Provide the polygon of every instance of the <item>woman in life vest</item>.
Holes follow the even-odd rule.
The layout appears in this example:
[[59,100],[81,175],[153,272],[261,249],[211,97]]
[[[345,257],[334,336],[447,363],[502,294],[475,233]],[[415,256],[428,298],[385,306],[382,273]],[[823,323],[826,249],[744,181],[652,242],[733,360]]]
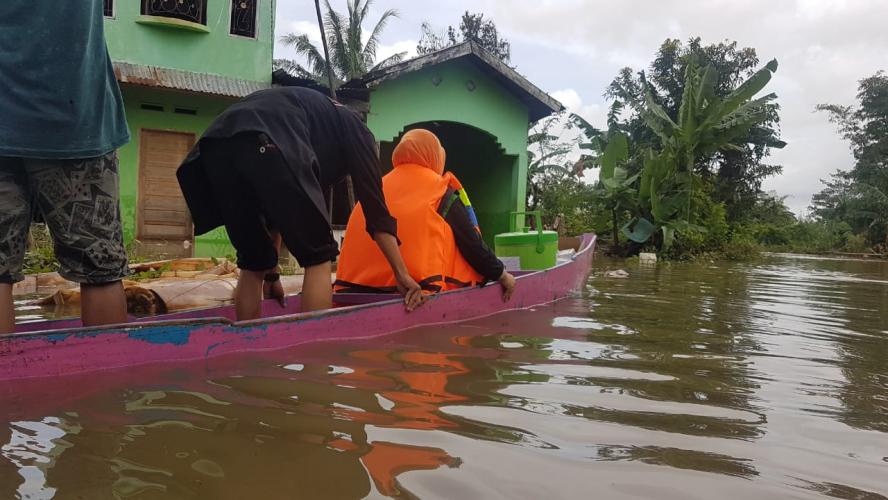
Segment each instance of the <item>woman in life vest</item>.
[[[398,236],[402,243],[401,252],[409,272],[427,294],[479,285],[489,281],[498,281],[502,286],[504,300],[509,300],[515,287],[515,279],[483,241],[466,191],[453,174],[444,172],[446,154],[437,137],[428,130],[416,129],[407,132],[393,152],[393,171],[383,177],[383,192],[391,213],[398,221]],[[397,284],[395,278],[383,255],[364,231],[365,217],[363,208],[359,203],[350,217],[342,247],[335,286],[336,292],[393,293]]]

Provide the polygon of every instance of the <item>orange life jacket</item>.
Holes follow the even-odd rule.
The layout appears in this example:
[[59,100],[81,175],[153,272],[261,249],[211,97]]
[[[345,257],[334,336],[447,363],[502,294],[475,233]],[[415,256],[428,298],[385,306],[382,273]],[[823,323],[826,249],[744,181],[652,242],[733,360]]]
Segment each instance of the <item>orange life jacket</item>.
[[[383,190],[390,213],[398,220],[398,236],[402,243],[400,250],[410,274],[427,293],[474,286],[482,283],[485,279],[472,268],[458,250],[452,230],[438,209],[445,194],[450,194],[452,201],[461,202],[455,194],[463,188],[451,173],[441,175],[432,169],[416,164],[401,164],[383,178]],[[350,217],[341,250],[335,286],[337,292],[393,293],[397,284],[389,263],[365,229],[365,216],[359,203]]]

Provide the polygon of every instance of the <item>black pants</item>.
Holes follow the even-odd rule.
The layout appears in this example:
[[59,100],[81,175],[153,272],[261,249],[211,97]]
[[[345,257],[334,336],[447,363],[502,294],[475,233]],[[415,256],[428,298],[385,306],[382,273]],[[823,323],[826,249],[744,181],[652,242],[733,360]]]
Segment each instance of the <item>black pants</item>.
[[278,255],[270,237],[269,228],[274,228],[280,232],[284,243],[302,267],[310,267],[335,259],[339,252],[329,224],[309,198],[277,147],[257,133],[243,133],[227,139],[205,139],[200,146],[204,168],[230,239],[236,250],[239,268],[251,271],[264,271],[277,266]]

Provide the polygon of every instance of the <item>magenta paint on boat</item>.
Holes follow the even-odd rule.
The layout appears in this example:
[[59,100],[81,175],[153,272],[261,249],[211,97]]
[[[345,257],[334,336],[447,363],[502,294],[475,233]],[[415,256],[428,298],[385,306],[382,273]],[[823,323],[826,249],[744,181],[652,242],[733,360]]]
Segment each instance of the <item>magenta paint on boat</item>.
[[0,380],[59,376],[145,364],[205,359],[235,352],[279,350],[310,342],[377,337],[418,326],[463,321],[510,310],[529,308],[564,298],[584,283],[590,271],[596,239],[594,235],[585,235],[576,254],[570,260],[548,270],[518,276],[518,285],[510,303],[503,303],[499,285],[455,291],[432,296],[421,308],[411,313],[405,311],[401,299],[375,296],[341,296],[336,299],[344,307],[298,315],[298,300],[291,300],[285,310],[273,302],[264,303],[264,313],[272,317],[252,322],[234,323],[232,307],[213,308],[154,318],[148,321],[119,326],[88,329],[62,329],[34,331],[39,328],[69,328],[74,322],[50,322],[29,325],[29,332],[0,336]]

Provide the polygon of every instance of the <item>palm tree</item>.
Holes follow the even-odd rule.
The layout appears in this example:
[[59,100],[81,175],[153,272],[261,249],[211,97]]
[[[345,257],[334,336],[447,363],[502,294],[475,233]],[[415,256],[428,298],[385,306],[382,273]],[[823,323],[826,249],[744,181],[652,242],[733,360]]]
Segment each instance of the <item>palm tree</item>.
[[[329,0],[325,0],[326,14],[324,18],[324,29],[330,45],[329,49],[334,85],[338,86],[353,79],[360,78],[370,71],[402,61],[407,56],[406,52],[398,53],[377,63],[376,55],[381,35],[391,18],[399,16],[395,9],[385,11],[365,40],[362,26],[367,19],[373,0],[347,0],[348,15],[344,16],[331,7]],[[305,58],[306,62],[304,66],[294,61],[281,59],[275,60],[275,66],[300,77],[311,79],[318,82],[327,82],[328,63],[320,49],[313,44],[305,34],[290,33],[281,37],[282,43],[293,47],[299,55]]]

